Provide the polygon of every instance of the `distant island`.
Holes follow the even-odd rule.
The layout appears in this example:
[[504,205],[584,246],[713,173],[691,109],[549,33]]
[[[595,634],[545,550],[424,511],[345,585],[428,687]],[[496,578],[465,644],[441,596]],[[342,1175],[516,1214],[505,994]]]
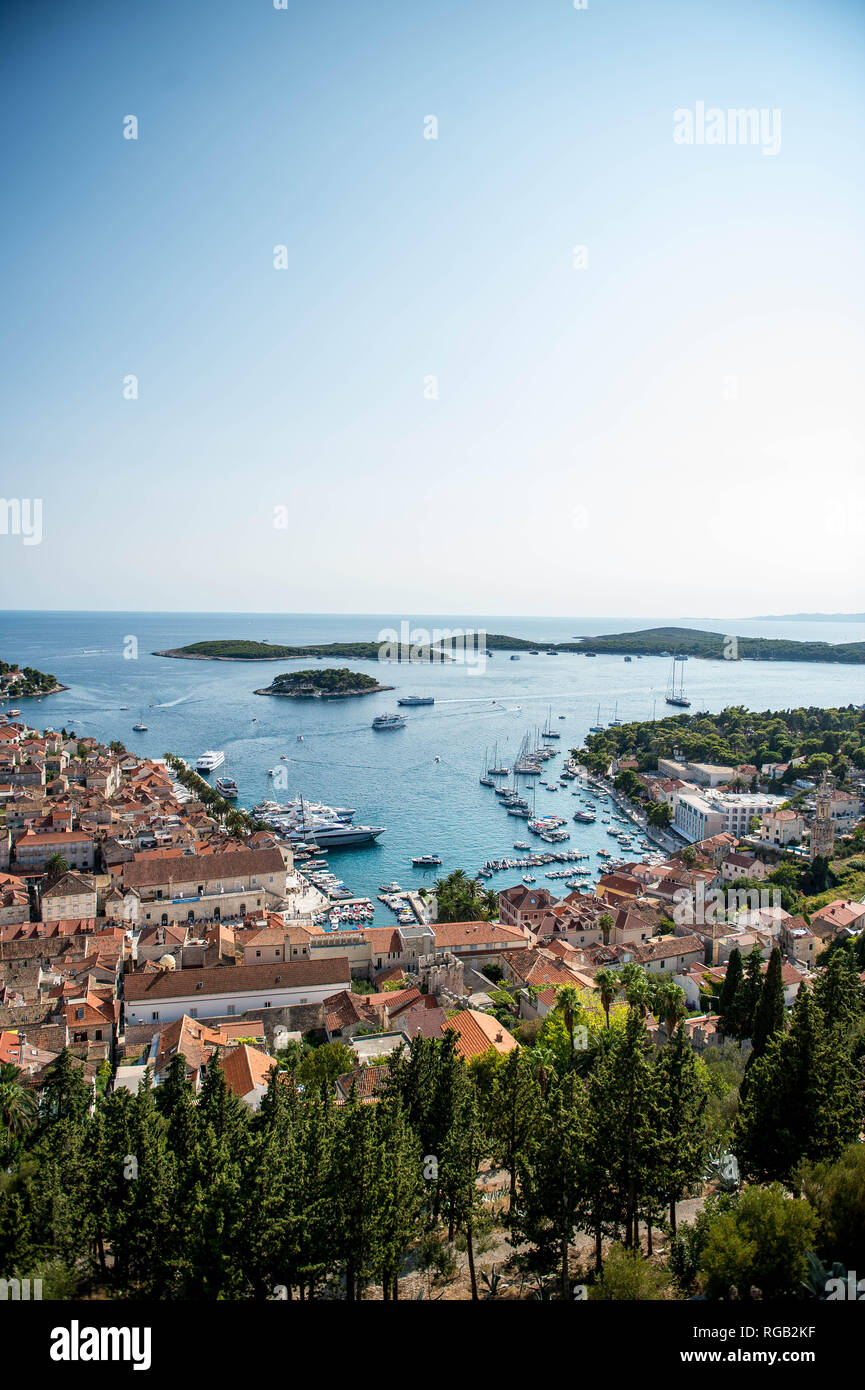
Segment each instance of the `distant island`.
[[[153,656],[195,660],[250,661],[278,661],[296,659],[323,659],[327,657],[361,660],[378,660],[383,646],[391,646],[378,641],[316,644],[300,646],[288,646],[249,640],[219,640],[194,643],[179,648],[153,652]],[[397,648],[397,660],[409,661],[414,649],[407,645]],[[429,648],[421,648],[431,661],[435,656]]]
[[865,613],[797,613],[793,614],[759,615],[745,621],[828,621],[865,622]]
[[[545,642],[498,634],[485,635],[487,651],[532,651],[581,654],[656,655],[694,656],[709,659],[740,659],[865,664],[865,642],[836,644],[820,641],[800,641],[789,639],[736,636],[682,627],[670,626],[632,632],[586,637],[569,642]],[[460,646],[458,638],[420,649],[371,641],[299,646],[295,647],[245,640],[204,641],[173,649],[152,653],[156,656],[195,660],[247,661],[341,658],[359,660],[378,660],[384,646],[392,659],[417,662],[419,650],[428,662],[460,660]]]
[[344,698],[365,695],[390,690],[394,687],[379,684],[373,677],[344,668],[317,668],[276,676],[269,687],[256,690],[254,694],[301,698]]
[[584,639],[578,647],[569,649],[595,653],[692,656],[708,659],[739,659],[865,664],[865,642],[834,644],[828,642],[723,635],[718,633],[679,627],[660,627],[637,632],[613,634]]
[[68,687],[60,683],[55,676],[40,671],[35,668],[27,667],[21,668],[16,664],[0,660],[0,698],[11,700],[38,697],[66,690]]

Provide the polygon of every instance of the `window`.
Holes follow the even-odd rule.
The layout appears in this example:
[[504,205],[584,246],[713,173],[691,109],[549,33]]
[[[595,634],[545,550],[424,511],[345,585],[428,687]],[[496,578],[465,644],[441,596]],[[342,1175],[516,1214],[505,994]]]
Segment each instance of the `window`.
[[189,1011],[189,1015],[193,1018],[197,1018],[197,1007],[191,1007]]
[[258,948],[255,953],[257,958],[261,956],[261,952]]
[[151,1013],[151,1021],[159,1021],[159,1011],[157,1010]]
[[234,1015],[236,1011],[235,1006],[231,1004],[227,1006],[226,1011],[228,1015]]
[[102,1029],[95,1029],[95,1040],[100,1041],[102,1040]]
[[272,1001],[265,1001],[263,1007],[268,1008],[272,1007],[271,1002]]

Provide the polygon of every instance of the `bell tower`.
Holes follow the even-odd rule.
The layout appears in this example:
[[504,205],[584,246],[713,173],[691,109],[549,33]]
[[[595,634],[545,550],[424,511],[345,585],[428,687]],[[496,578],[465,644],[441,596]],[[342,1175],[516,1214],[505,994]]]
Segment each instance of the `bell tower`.
[[810,837],[811,861],[819,855],[828,858],[832,853],[834,846],[834,825],[831,814],[831,793],[825,771],[816,795],[816,810]]

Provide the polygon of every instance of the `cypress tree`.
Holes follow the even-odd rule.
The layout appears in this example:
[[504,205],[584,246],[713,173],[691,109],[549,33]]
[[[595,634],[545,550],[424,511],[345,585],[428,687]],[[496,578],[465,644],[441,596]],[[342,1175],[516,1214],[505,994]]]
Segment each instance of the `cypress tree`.
[[738,1022],[735,1009],[735,1002],[743,977],[743,969],[740,951],[734,946],[729,958],[725,977],[719,997],[718,1008],[722,1031],[729,1036],[738,1036]]
[[754,1022],[751,1035],[752,1047],[751,1059],[756,1059],[764,1054],[770,1038],[783,1031],[785,1014],[781,954],[778,947],[774,946],[771,952],[767,968],[763,980],[758,1003],[754,1015]]
[[754,945],[745,962],[742,980],[735,992],[733,1003],[733,1014],[735,1021],[735,1030],[740,1042],[752,1037],[755,1016],[762,991],[762,957],[759,947]]
[[761,1181],[788,1180],[797,1163],[803,1158],[815,1161],[837,1158],[846,1144],[855,1141],[863,1124],[863,1102],[857,1065],[845,1050],[837,1045],[835,1031],[826,1028],[821,1011],[804,986],[798,993],[789,1032],[771,1037],[765,1052],[751,1067],[747,1090],[736,1121],[734,1145],[745,1174]]

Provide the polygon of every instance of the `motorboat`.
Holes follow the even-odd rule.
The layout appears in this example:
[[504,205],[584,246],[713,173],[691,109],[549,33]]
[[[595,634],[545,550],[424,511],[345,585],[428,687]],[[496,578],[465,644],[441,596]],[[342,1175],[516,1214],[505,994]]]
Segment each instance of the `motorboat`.
[[225,755],[223,751],[217,750],[207,750],[199,756],[196,765],[196,771],[208,773],[214,770],[223,764],[225,760]]

